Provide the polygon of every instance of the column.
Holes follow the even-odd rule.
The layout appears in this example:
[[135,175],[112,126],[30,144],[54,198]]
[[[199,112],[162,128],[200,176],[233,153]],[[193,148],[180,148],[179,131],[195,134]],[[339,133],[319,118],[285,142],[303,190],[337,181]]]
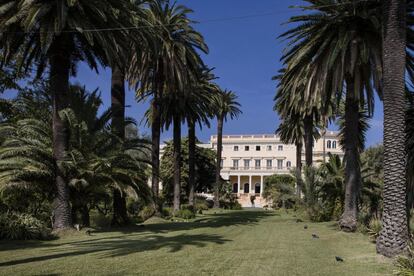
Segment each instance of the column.
[[260,188],[260,196],[262,197],[264,185],[264,177],[265,176],[261,175]]
[[238,189],[237,194],[240,194],[240,189],[241,185],[240,181],[241,183],[241,176],[240,175],[236,176],[238,177]]
[[249,186],[250,194],[254,194],[254,190],[252,190],[252,175],[249,175]]

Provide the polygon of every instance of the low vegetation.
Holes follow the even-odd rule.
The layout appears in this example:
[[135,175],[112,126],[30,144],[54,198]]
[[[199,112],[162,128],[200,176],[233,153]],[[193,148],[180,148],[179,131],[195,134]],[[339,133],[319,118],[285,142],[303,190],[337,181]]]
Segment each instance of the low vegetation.
[[[350,234],[339,232],[331,222],[318,223],[306,222],[297,222],[297,217],[284,211],[268,212],[259,210],[241,211],[226,211],[214,210],[198,216],[194,220],[175,222],[159,219],[151,219],[141,227],[133,227],[109,231],[92,231],[90,236],[82,232],[78,234],[66,236],[58,240],[42,242],[24,242],[0,241],[0,269],[2,274],[8,275],[35,274],[85,275],[102,274],[114,274],[114,267],[123,274],[134,274],[139,273],[145,275],[192,275],[196,274],[221,275],[343,275],[390,275],[393,269],[392,263],[377,256],[375,252],[375,245],[368,240],[366,236],[358,233]],[[335,256],[341,257],[345,262],[337,262]],[[320,239],[312,238],[312,234],[316,234]]]

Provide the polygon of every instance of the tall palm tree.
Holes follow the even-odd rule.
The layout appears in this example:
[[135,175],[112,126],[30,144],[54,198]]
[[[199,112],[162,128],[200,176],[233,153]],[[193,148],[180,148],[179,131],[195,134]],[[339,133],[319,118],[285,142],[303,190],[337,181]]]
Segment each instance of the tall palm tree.
[[[177,141],[181,139],[181,124],[184,118],[178,110],[182,110],[183,104],[178,100],[186,94],[190,93],[189,88],[192,81],[204,65],[196,49],[208,53],[208,48],[201,34],[191,26],[192,22],[187,15],[193,11],[184,6],[160,0],[149,3],[147,19],[151,24],[157,28],[158,37],[150,48],[137,57],[129,73],[131,80],[139,85],[137,92],[139,98],[143,99],[152,94],[150,122],[152,134],[152,160],[153,164],[152,181],[153,194],[158,195],[159,177],[159,154],[160,134],[162,126],[168,127],[173,124],[176,149],[176,171],[175,184],[179,186],[179,167],[180,153],[178,149],[182,144]],[[179,198],[177,195],[173,210],[179,211]],[[166,102],[174,102],[178,104],[174,106],[161,105]],[[175,192],[179,193],[178,186]]]
[[[74,74],[74,65],[81,60],[86,61],[91,68],[97,69],[99,62],[106,65],[112,57],[120,57],[120,52],[115,46],[117,41],[126,41],[127,35],[123,28],[132,26],[131,22],[119,20],[120,16],[126,18],[125,14],[130,12],[130,1],[108,0],[101,1],[95,0],[88,0],[68,1],[62,0],[26,1],[2,0],[0,4],[0,47],[4,55],[1,56],[2,62],[7,64],[18,56],[20,61],[18,66],[27,70],[37,63],[37,76],[41,76],[46,66],[50,68],[49,79],[53,100],[53,152],[57,165],[56,182],[57,194],[54,204],[53,215],[54,219],[53,228],[57,230],[72,227],[70,209],[68,184],[59,165],[66,159],[65,153],[68,148],[68,137],[67,128],[58,114],[66,107],[70,73]],[[120,30],[116,32],[97,32],[96,29],[105,29],[109,26]]]
[[406,105],[405,92],[406,41],[406,1],[402,0],[383,1],[383,57],[384,69],[383,78],[384,100],[384,180],[382,229],[377,239],[377,252],[385,256],[392,257],[405,250],[408,245],[409,237],[407,222],[406,195],[406,151],[404,146],[405,142],[405,109]]
[[[297,195],[300,196],[302,191],[301,183],[300,181],[302,173],[302,153],[304,133],[304,123],[302,118],[299,114],[295,114],[283,119],[283,122],[279,126],[276,132],[280,136],[280,140],[284,143],[289,144],[294,144],[296,147],[296,167],[297,191]],[[277,109],[277,107],[274,108]]]
[[314,140],[318,140],[320,135],[318,129],[318,125],[324,125],[328,117],[332,115],[332,102],[320,104],[323,102],[321,94],[312,95],[306,94],[306,78],[302,79],[298,79],[294,87],[289,86],[286,82],[284,74],[286,69],[279,70],[279,74],[272,79],[279,81],[276,95],[274,99],[275,103],[274,110],[278,112],[283,117],[290,118],[294,118],[296,122],[302,121],[303,127],[303,138],[305,149],[305,163],[309,168],[313,163],[313,152]]
[[345,110],[346,137],[344,146],[346,163],[345,175],[347,190],[352,191],[346,194],[346,201],[344,213],[340,222],[341,228],[346,231],[355,231],[357,222],[357,206],[352,199],[360,188],[360,175],[358,141],[358,116],[360,107],[367,105],[369,113],[372,114],[374,102],[374,90],[381,92],[380,80],[382,76],[381,45],[380,25],[378,20],[380,11],[379,1],[355,1],[347,0],[339,2],[335,0],[324,1],[320,0],[315,0],[306,8],[314,12],[306,15],[291,17],[290,22],[299,24],[281,36],[292,40],[283,58],[286,64],[286,70],[282,78],[283,86],[288,90],[296,87],[306,81],[304,95],[314,100],[318,98],[323,99],[319,105],[324,109],[334,100],[339,101],[344,97],[346,105]]
[[241,106],[237,99],[237,95],[233,91],[223,90],[218,90],[213,99],[213,104],[215,108],[214,112],[217,119],[217,146],[216,169],[216,180],[214,190],[214,208],[220,208],[219,197],[219,193],[221,185],[221,175],[222,145],[223,126],[228,118],[233,119],[238,117],[242,112],[240,108]]
[[211,98],[213,94],[217,92],[217,86],[210,81],[214,79],[214,75],[209,72],[212,70],[207,70],[201,73],[201,77],[195,81],[194,87],[191,94],[190,92],[185,99],[187,107],[185,109],[188,128],[189,163],[189,205],[194,207],[195,201],[195,170],[196,172],[195,164],[196,138],[196,123],[198,123],[201,129],[203,124],[210,128],[209,118],[213,116],[214,109],[211,104],[212,103]]

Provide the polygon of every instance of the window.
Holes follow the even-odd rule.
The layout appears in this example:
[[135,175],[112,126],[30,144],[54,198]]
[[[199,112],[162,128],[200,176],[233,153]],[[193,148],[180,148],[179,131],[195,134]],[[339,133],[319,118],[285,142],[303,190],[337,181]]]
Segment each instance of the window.
[[266,165],[267,169],[271,169],[272,167],[272,160],[266,160]]
[[255,169],[260,169],[261,167],[261,160],[255,160]]
[[249,146],[245,146],[245,151],[249,151]]
[[277,169],[279,169],[279,170],[283,168],[283,160],[277,160]]
[[337,143],[338,142],[334,141],[332,143],[332,148],[335,149],[336,149]]
[[327,143],[327,148],[330,149],[332,144],[330,140],[328,140]]
[[261,149],[261,147],[260,146],[256,146],[256,151],[260,151]]
[[239,146],[234,146],[234,151],[239,151]]
[[233,167],[234,169],[238,169],[239,165],[239,160],[233,160]]
[[244,167],[245,169],[249,169],[250,165],[250,160],[246,159],[245,161],[244,159]]
[[278,151],[283,151],[283,145],[278,145]]
[[289,161],[286,162],[286,167],[289,168],[291,167],[291,162]]
[[272,150],[272,146],[270,145],[267,146],[267,151],[271,151]]

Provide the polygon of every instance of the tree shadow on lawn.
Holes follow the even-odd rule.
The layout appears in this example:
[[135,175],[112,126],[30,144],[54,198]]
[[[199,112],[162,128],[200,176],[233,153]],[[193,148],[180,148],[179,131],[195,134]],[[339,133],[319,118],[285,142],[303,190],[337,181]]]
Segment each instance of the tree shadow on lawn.
[[[234,211],[230,212],[220,213],[206,215],[198,218],[192,221],[186,222],[170,222],[150,224],[146,225],[143,227],[138,227],[142,231],[148,231],[156,233],[168,233],[174,231],[180,231],[196,229],[209,228],[215,228],[245,225],[253,226],[258,224],[260,220],[269,217],[274,216],[274,213],[262,211]],[[123,233],[127,233],[130,231],[136,231],[137,227],[130,229],[120,229]]]
[[217,235],[211,235],[203,234],[193,235],[181,234],[174,236],[150,235],[145,237],[142,239],[118,239],[118,237],[112,237],[112,240],[92,240],[88,241],[72,242],[70,248],[62,248],[58,247],[54,249],[45,249],[48,251],[55,251],[60,253],[32,257],[4,262],[0,262],[0,267],[3,267],[42,261],[46,261],[69,257],[79,256],[94,253],[104,253],[103,257],[119,257],[141,252],[146,251],[158,250],[164,248],[169,248],[168,252],[172,253],[180,251],[186,246],[205,247],[209,244],[223,244],[232,241]]
[[[168,222],[158,223],[141,226],[134,226],[123,228],[111,228],[103,230],[96,230],[92,232],[91,239],[60,243],[34,242],[19,242],[15,243],[7,242],[7,250],[39,248],[49,248],[53,251],[60,251],[65,250],[64,246],[72,246],[77,249],[67,252],[42,256],[38,256],[24,259],[0,263],[0,267],[47,260],[87,254],[99,252],[107,252],[108,256],[113,257],[126,255],[143,251],[153,250],[157,250],[161,248],[170,248],[170,252],[177,252],[187,245],[191,245],[199,247],[203,247],[210,243],[222,244],[230,241],[218,235],[202,234],[193,235],[185,234],[170,237],[166,237],[158,234],[171,233],[175,231],[185,231],[194,229],[211,228],[216,228],[243,225],[256,225],[261,219],[276,215],[270,212],[252,210],[250,211],[236,211],[206,215],[190,222]],[[120,232],[123,234],[118,236],[98,237],[101,233]],[[137,235],[144,235],[142,236],[137,239]],[[131,233],[131,237],[125,236]]]

